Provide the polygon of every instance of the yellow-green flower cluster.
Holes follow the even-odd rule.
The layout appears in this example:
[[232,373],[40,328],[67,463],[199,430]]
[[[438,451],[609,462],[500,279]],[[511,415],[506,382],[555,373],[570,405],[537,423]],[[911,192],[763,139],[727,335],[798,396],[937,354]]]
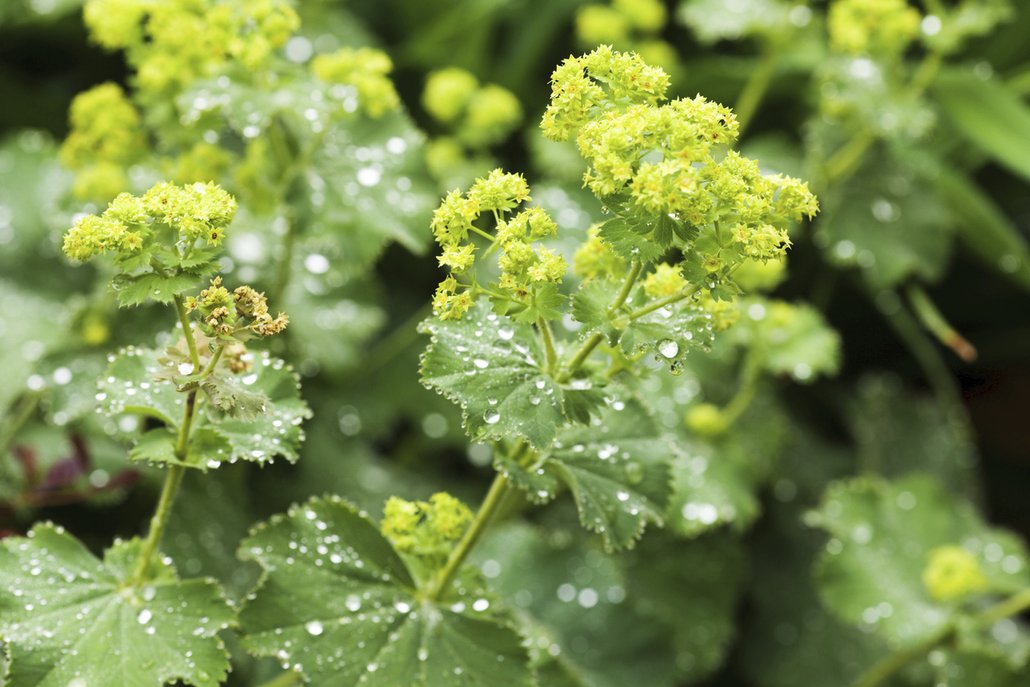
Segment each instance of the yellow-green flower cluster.
[[213,183],[196,183],[180,186],[164,182],[149,189],[142,198],[144,206],[150,217],[176,229],[189,244],[201,239],[211,245],[219,245],[224,237],[224,229],[233,219],[237,210],[237,203],[231,195]]
[[123,193],[112,200],[102,215],[87,215],[79,218],[64,237],[63,250],[72,259],[83,261],[108,251],[126,254],[138,253],[155,234],[154,224],[164,224],[175,232],[173,243],[183,242],[185,246],[193,246],[198,240],[211,245],[219,245],[224,235],[224,229],[232,220],[236,211],[236,203],[233,197],[216,185],[198,183],[184,186],[162,183],[155,186],[141,197]]
[[931,598],[940,601],[950,601],[960,599],[971,593],[984,590],[987,586],[987,580],[980,568],[979,561],[973,554],[958,546],[943,546],[930,551],[929,561],[922,575],[923,584]]
[[644,290],[647,295],[653,298],[664,298],[678,294],[687,286],[687,282],[678,266],[674,266],[667,263],[659,263],[654,271],[645,278],[644,285]]
[[280,312],[274,319],[269,312],[265,295],[248,286],[241,286],[230,293],[222,284],[221,277],[215,277],[207,289],[202,290],[199,297],[191,297],[186,300],[187,311],[199,311],[202,331],[209,336],[223,340],[246,338],[250,335],[271,336],[282,332],[287,326],[289,320],[285,313]]
[[[662,70],[647,66],[637,55],[619,53],[604,45],[588,55],[567,59],[552,76],[552,99],[541,124],[547,136],[560,140],[574,137],[589,167],[584,176],[585,185],[600,199],[628,197],[635,210],[654,217],[669,217],[696,227],[714,226],[725,227],[739,244],[739,253],[761,260],[777,258],[789,244],[786,231],[790,223],[813,215],[819,210],[817,201],[804,182],[780,175],[762,175],[757,162],[726,148],[736,141],[739,128],[731,109],[700,96],[664,102],[667,78]],[[714,255],[712,264],[704,266],[712,272],[722,266]]]
[[829,9],[828,22],[831,46],[837,51],[855,55],[864,54],[889,57],[896,56],[905,50],[918,35],[921,18],[919,12],[904,0],[836,0]]
[[495,84],[482,85],[472,73],[460,68],[446,68],[429,74],[422,96],[422,104],[426,111],[437,120],[453,128],[454,134],[462,143],[471,148],[480,148],[499,143],[512,132],[522,119],[522,107],[513,93]]
[[667,22],[667,11],[664,3],[659,0],[613,0],[610,5],[594,4],[582,6],[577,12],[575,18],[575,30],[578,41],[583,47],[591,47],[601,44],[609,44],[637,52],[650,62],[672,71],[678,67],[678,58],[674,49],[658,36]]
[[527,305],[531,304],[536,285],[560,283],[569,267],[562,256],[533,242],[556,235],[558,225],[541,207],[530,207],[508,216],[523,203],[530,200],[530,188],[522,175],[506,173],[496,168],[487,177],[478,179],[465,195],[457,189],[448,194],[434,214],[431,225],[435,238],[443,250],[438,258],[440,265],[449,268],[451,274],[440,283],[433,300],[434,311],[442,319],[459,319],[472,304],[472,295],[462,288],[455,276],[469,272],[475,264],[476,247],[470,240],[470,233],[487,234],[473,225],[484,213],[492,216],[496,233],[492,243],[500,248],[498,285],[513,301]]
[[568,140],[592,119],[605,111],[615,109],[622,103],[654,104],[663,99],[669,83],[669,77],[662,69],[648,65],[637,54],[616,52],[611,46],[605,45],[585,55],[566,59],[554,72],[551,79],[551,100],[543,116],[541,127],[545,135],[552,140]]
[[472,519],[472,513],[462,502],[446,493],[441,492],[432,495],[428,501],[408,501],[395,497],[388,499],[385,505],[381,529],[383,533],[393,544],[397,550],[407,554],[443,561],[452,547],[463,535]]
[[139,114],[120,87],[112,83],[105,83],[77,95],[72,102],[69,114],[70,132],[59,150],[62,164],[77,172],[73,193],[80,198],[109,199],[127,186],[126,168],[140,157],[145,145]]
[[389,76],[393,68],[392,62],[386,53],[372,48],[343,48],[335,52],[317,56],[312,62],[311,68],[318,78],[330,84],[340,84],[353,86],[357,93],[359,108],[370,117],[377,118],[400,107],[400,99]]
[[123,49],[137,72],[138,85],[146,91],[163,92],[179,88],[199,78],[217,73],[231,63],[237,63],[250,71],[259,67],[299,28],[299,18],[287,0],[151,0],[147,3],[136,0],[88,0],[84,7],[84,19],[93,39],[108,49]]

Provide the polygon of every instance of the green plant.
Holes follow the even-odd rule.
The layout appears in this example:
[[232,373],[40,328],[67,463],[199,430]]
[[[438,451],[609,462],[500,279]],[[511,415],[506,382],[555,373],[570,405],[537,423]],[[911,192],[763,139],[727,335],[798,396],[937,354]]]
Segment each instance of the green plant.
[[[981,516],[974,439],[949,369],[930,336],[972,361],[982,340],[951,322],[956,306],[936,290],[951,254],[978,256],[1018,287],[1025,285],[1026,241],[973,175],[986,158],[1025,175],[1020,147],[998,129],[1024,130],[1026,116],[1015,87],[958,66],[970,44],[1013,14],[1007,3],[830,2],[679,3],[531,3],[528,13],[483,0],[456,8],[395,2],[348,11],[320,2],[217,0],[88,0],[83,14],[93,43],[124,54],[129,78],[89,89],[73,101],[63,144],[27,131],[0,145],[0,362],[7,378],[0,399],[0,609],[0,685],[482,685],[596,686],[720,684],[897,687],[1022,685],[1028,675],[1030,560],[1022,540]],[[901,335],[935,394],[926,397],[861,357],[875,335],[849,329],[854,292],[868,297]],[[557,26],[572,26],[585,53],[560,62],[547,91],[526,77],[554,64],[538,42]],[[445,135],[427,145],[403,109],[419,101]],[[514,135],[523,112],[543,115],[526,133],[528,160]],[[969,92],[993,107],[1000,125],[969,104]],[[464,34],[460,49],[439,50],[446,32]],[[954,146],[956,131],[979,148]]]

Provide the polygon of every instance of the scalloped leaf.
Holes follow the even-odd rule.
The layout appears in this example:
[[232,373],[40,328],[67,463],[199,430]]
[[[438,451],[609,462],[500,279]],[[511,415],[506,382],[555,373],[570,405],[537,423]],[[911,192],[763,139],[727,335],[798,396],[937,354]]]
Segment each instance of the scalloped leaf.
[[563,389],[540,369],[544,356],[531,327],[492,312],[487,303],[480,301],[461,320],[445,322],[432,317],[420,324],[420,331],[431,335],[431,342],[422,357],[420,369],[422,384],[461,406],[466,430],[470,437],[478,441],[506,439],[521,435],[538,448],[548,447],[565,421]]
[[676,452],[674,440],[660,431],[655,421],[637,401],[625,402],[615,399],[590,426],[573,426],[560,432],[552,450],[541,458],[536,465],[525,467],[503,458],[495,464],[534,502],[541,503],[553,499],[560,483],[569,488],[577,505],[582,526],[601,535],[607,550],[631,548],[650,522],[661,526],[671,493],[671,464]]
[[924,475],[915,475],[893,482],[872,478],[860,478],[834,485],[827,491],[820,509],[809,514],[809,521],[827,531],[832,536],[818,562],[816,573],[821,598],[828,608],[844,621],[875,630],[893,647],[913,646],[939,632],[963,612],[961,601],[943,602],[931,599],[921,580],[932,549],[943,546],[960,546],[975,555],[993,593],[1011,593],[1030,585],[1030,567],[1024,547],[1015,536],[987,526],[970,504],[946,492],[935,480]]
[[130,451],[129,460],[136,462],[144,462],[156,465],[177,465],[205,471],[218,465],[229,458],[231,449],[228,439],[216,429],[209,427],[202,427],[191,433],[187,455],[183,461],[175,455],[176,435],[166,429],[155,429],[144,433]]
[[523,687],[536,685],[519,635],[487,613],[487,599],[453,599],[445,606],[426,601],[415,590],[415,580],[403,561],[368,516],[339,498],[314,499],[258,527],[241,546],[239,557],[258,562],[266,572],[240,617],[245,630],[244,645],[258,656],[274,656],[305,676],[314,685],[385,687],[492,687],[499,684]]
[[[96,399],[99,403],[98,411],[111,417],[127,414],[139,414],[159,420],[170,427],[177,427],[182,416],[186,395],[177,391],[175,384],[160,376],[169,374],[168,366],[161,361],[159,352],[153,349],[131,346],[121,350],[118,354],[110,357],[106,375],[99,380]],[[182,374],[193,373],[192,365],[188,364],[177,371]]]
[[7,687],[58,687],[104,685],[131,685],[135,687],[158,687],[177,680],[196,687],[217,687],[225,678],[229,669],[228,655],[217,633],[234,624],[234,614],[216,581],[201,579],[180,581],[170,564],[155,561],[148,580],[140,587],[129,582],[143,544],[138,540],[115,543],[99,561],[86,547],[59,527],[39,523],[26,538],[4,539],[0,561],[0,636],[4,637],[11,659]]
[[195,289],[200,278],[211,271],[212,264],[207,270],[166,276],[151,272],[139,275],[118,274],[110,284],[117,296],[120,307],[136,306],[151,301],[167,304],[172,302],[176,296]]
[[240,376],[239,381],[246,392],[268,399],[255,417],[236,417],[223,415],[219,410],[209,407],[207,414],[208,421],[227,439],[230,447],[228,461],[245,460],[266,464],[280,455],[292,463],[298,459],[300,446],[304,439],[303,421],[311,417],[310,409],[301,397],[299,380],[293,369],[280,359],[271,357],[266,351],[255,355],[253,370]]

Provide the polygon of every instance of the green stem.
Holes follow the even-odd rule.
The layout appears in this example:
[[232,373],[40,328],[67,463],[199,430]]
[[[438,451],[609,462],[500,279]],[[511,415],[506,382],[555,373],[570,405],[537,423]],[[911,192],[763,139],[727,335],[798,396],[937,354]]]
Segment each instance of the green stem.
[[486,496],[469,528],[452,551],[447,561],[427,593],[427,598],[434,601],[439,600],[457,574],[465,560],[489,525],[510,488],[508,479],[503,473],[498,473],[492,483]]
[[981,627],[988,627],[999,621],[1022,613],[1030,608],[1030,587],[1016,593],[1004,600],[984,610],[974,618],[974,622]]
[[140,586],[145,581],[148,568],[166,528],[177,493],[185,473],[186,468],[179,465],[172,465],[168,471],[155,512],[151,519],[150,530],[136,565],[133,577],[133,586]]
[[628,320],[632,321],[665,307],[676,303],[693,296],[699,291],[701,285],[695,285],[687,288],[676,294],[658,300],[648,305],[637,309],[629,313]]
[[196,343],[191,326],[189,316],[186,310],[184,302],[181,296],[175,295],[174,301],[179,321],[183,329],[183,333],[187,343],[191,361],[194,367],[194,372],[199,371],[200,367],[200,359]]
[[976,348],[950,325],[922,287],[914,284],[905,289],[909,302],[914,312],[925,328],[933,334],[942,344],[946,346],[967,363],[975,360],[977,356]]
[[280,252],[281,256],[277,269],[272,302],[282,304],[290,283],[294,250],[296,239],[296,224],[287,213],[285,217],[286,225],[286,231],[284,235]]
[[[564,370],[557,378],[557,382],[565,382],[573,375],[586,360],[596,347],[605,339],[601,333],[594,333],[581,346],[565,366]],[[609,315],[613,315],[627,300],[634,284],[641,273],[643,265],[638,261],[634,261],[619,292],[608,309]],[[634,319],[631,312],[630,319]]]
[[950,625],[944,628],[916,646],[890,654],[873,666],[852,683],[852,687],[877,687],[910,663],[921,658],[931,651],[935,646],[946,639],[954,631]]
[[[151,519],[149,532],[137,562],[133,577],[134,587],[142,584],[146,577],[148,567],[157,550],[170,517],[175,499],[185,473],[186,468],[181,465],[171,465],[168,471],[155,512]],[[188,392],[174,452],[175,457],[182,463],[187,455],[190,432],[197,405],[197,387]],[[176,308],[195,370],[200,367],[200,359],[190,322],[180,297],[175,296]],[[223,347],[219,346],[208,365],[202,373],[202,379],[212,372],[220,357]]]
[[537,319],[537,327],[540,333],[544,346],[546,358],[546,363],[545,372],[549,375],[553,375],[556,369],[557,363],[557,355],[554,343],[553,335],[549,323],[542,317]]
[[[948,640],[954,633],[956,629],[953,624],[947,624],[924,641],[910,648],[890,654],[874,665],[857,680],[852,683],[852,687],[877,687],[915,660],[922,658],[938,645]],[[1018,592],[974,616],[973,621],[977,627],[989,627],[997,622],[1022,613],[1030,608],[1030,587]]]
[[744,365],[741,376],[741,381],[737,392],[727,405],[722,410],[727,426],[733,425],[750,405],[754,398],[758,389],[759,367],[752,360],[753,356],[749,356]]
[[627,300],[637,279],[642,271],[642,263],[638,261],[634,261],[631,265],[630,269],[618,294],[613,302],[608,309],[609,316],[613,315]]
[[468,227],[471,232],[476,234],[488,240],[492,243],[496,243],[496,238],[490,234],[474,226]]
[[897,304],[879,308],[889,323],[908,348],[922,370],[939,401],[947,410],[963,412],[961,395],[950,370],[934,344],[926,335],[924,331],[905,308],[899,298]]
[[762,54],[755,68],[751,71],[734,107],[734,111],[739,125],[739,133],[741,137],[752,119],[771,84],[781,52],[782,41],[775,41],[766,43]]
[[[824,167],[824,183],[827,185],[845,178],[855,171],[867,151],[879,139],[879,135],[873,128],[866,128],[859,133],[833,155]],[[906,96],[911,101],[917,100],[930,85],[941,67],[943,56],[937,52],[932,52],[925,57],[916,70],[909,84]]]

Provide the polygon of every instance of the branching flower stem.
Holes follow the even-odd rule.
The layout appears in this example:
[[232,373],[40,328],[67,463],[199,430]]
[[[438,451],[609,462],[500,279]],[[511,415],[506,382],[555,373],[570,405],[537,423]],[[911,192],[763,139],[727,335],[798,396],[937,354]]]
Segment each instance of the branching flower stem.
[[[923,657],[937,646],[947,641],[954,635],[956,628],[953,624],[947,624],[924,641],[910,648],[898,651],[887,656],[854,681],[851,687],[878,687],[909,664]],[[1030,609],[1030,588],[1022,590],[986,609],[974,617],[973,622],[975,627],[988,627],[999,621],[1019,614]]]
[[[171,514],[172,508],[186,470],[182,465],[172,465],[169,469],[154,514],[151,519],[149,532],[136,565],[132,581],[136,587],[145,581],[150,563],[157,550]],[[198,388],[194,386],[187,394],[182,421],[177,438],[174,453],[177,460],[184,462],[187,457],[191,427],[196,413]],[[180,296],[175,296],[176,309],[184,334],[194,371],[200,368],[200,359],[195,338],[183,300]],[[219,346],[214,352],[209,363],[203,370],[198,380],[202,380],[213,372],[221,356],[223,347]]]

